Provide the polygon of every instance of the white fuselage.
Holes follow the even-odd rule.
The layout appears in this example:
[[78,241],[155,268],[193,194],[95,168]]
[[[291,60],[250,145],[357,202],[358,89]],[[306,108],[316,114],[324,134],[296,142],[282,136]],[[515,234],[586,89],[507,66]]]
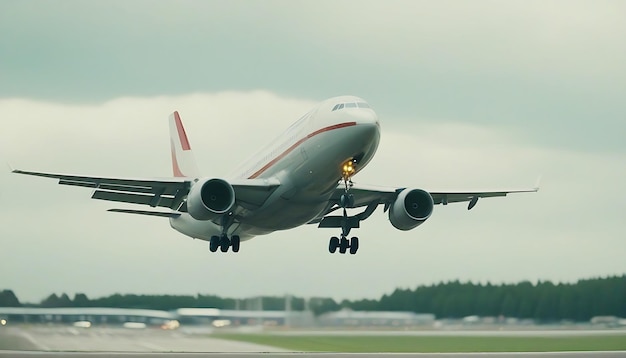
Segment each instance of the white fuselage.
[[[228,231],[228,235],[239,235],[243,240],[275,231],[293,228],[307,223],[323,215],[328,208],[329,198],[334,192],[342,176],[342,164],[351,159],[357,159],[356,170],[362,169],[372,158],[378,146],[380,137],[380,128],[376,113],[361,98],[350,96],[343,96],[326,100],[306,114],[287,129],[284,133],[247,161],[232,175],[226,179],[277,179],[281,184],[259,209],[247,210],[239,207],[235,213],[235,221]],[[222,230],[218,222],[194,220],[189,214],[185,213],[179,217],[170,219],[171,226],[179,232],[198,239],[209,240],[212,236],[221,234]]]

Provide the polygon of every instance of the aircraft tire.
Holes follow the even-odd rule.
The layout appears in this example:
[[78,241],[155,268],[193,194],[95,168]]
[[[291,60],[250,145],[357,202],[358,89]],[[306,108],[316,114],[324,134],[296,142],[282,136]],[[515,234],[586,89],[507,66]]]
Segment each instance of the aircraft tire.
[[349,244],[348,239],[343,236],[342,236],[340,240],[339,247],[339,251],[341,254],[345,254],[348,248]]
[[349,250],[350,254],[354,255],[355,254],[357,253],[359,246],[359,238],[357,237],[352,237],[350,241]]
[[230,240],[225,236],[224,236],[220,238],[220,251],[223,252],[227,252],[231,244]]
[[231,247],[233,252],[239,252],[240,246],[240,238],[238,235],[234,235],[231,239]]
[[217,236],[212,236],[209,243],[209,248],[210,252],[216,252],[218,249],[220,245],[220,238]]
[[340,242],[339,243],[339,238],[335,237],[331,237],[329,243],[329,252],[332,254],[334,254],[339,246]]

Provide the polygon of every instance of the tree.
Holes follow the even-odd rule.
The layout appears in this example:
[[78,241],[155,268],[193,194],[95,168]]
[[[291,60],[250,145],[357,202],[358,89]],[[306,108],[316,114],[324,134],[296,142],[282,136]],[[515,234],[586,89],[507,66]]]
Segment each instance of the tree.
[[18,299],[12,290],[2,290],[4,291],[0,291],[0,307],[20,307],[21,305]]
[[339,304],[331,298],[311,298],[309,302],[310,308],[314,315],[318,316],[324,313],[335,311],[338,311],[340,308]]
[[90,306],[90,302],[88,298],[85,294],[81,293],[76,293],[72,302],[72,303],[74,307],[88,307]]
[[41,301],[40,306],[48,308],[49,307],[58,307],[59,301],[59,297],[54,293],[53,293],[43,300]]

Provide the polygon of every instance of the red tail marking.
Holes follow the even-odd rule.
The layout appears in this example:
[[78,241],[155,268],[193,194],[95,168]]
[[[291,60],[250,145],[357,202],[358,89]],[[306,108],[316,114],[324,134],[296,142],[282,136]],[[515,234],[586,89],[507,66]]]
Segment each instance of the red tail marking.
[[176,110],[174,113],[174,117],[178,134],[182,149],[184,151],[192,150],[191,149],[187,136],[178,112]]

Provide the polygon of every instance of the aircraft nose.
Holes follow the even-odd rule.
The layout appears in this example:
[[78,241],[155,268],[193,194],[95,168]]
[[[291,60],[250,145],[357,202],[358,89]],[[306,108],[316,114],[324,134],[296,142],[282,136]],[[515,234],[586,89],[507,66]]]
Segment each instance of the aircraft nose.
[[360,110],[352,111],[351,115],[357,124],[368,125],[374,125],[379,126],[378,116],[374,110],[370,109],[358,109]]
[[372,138],[380,136],[380,126],[378,118],[376,114],[373,110],[369,109],[364,109],[355,111],[350,115],[355,123],[356,122],[358,128],[360,128],[363,137],[372,137]]

